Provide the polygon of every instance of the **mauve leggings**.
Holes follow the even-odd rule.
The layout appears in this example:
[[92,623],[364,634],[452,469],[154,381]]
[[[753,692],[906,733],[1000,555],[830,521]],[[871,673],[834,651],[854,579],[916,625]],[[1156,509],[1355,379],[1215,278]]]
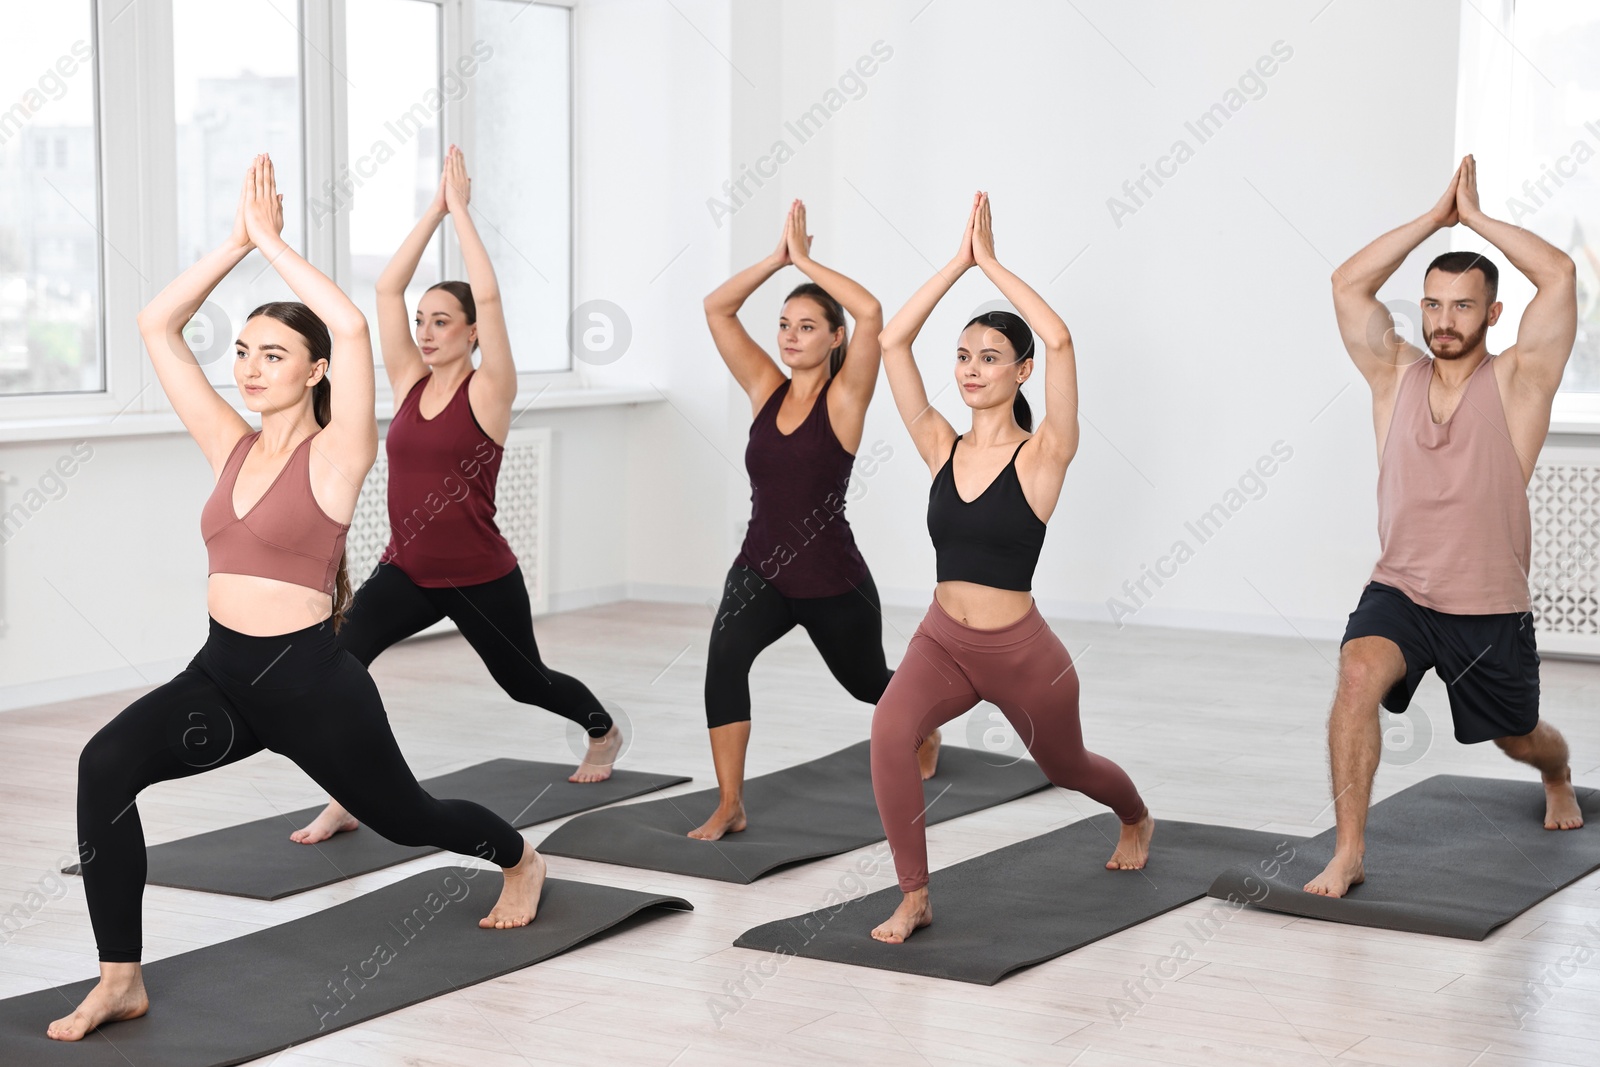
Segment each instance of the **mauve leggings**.
[[916,749],[934,730],[987,699],[1002,711],[1052,784],[1076,790],[1114,810],[1123,823],[1138,823],[1147,809],[1128,775],[1113,762],[1084,749],[1079,718],[1079,680],[1067,650],[1033,605],[1019,621],[998,629],[975,629],[951,617],[935,600],[911,639],[905,656],[876,707],[872,728],[871,761],[874,792],[903,893],[928,885],[923,789]]

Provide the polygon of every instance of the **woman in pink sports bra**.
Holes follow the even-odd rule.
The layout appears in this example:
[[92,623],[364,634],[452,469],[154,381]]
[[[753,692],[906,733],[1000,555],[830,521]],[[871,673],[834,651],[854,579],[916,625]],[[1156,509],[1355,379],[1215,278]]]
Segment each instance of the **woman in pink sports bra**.
[[[511,825],[476,803],[437,800],[422,790],[399,752],[376,688],[361,662],[340,648],[334,636],[350,597],[342,549],[361,485],[376,456],[372,355],[365,318],[336,285],[286,245],[281,236],[283,217],[271,163],[264,154],[252,162],[229,239],[169,284],[139,315],[140,332],[172,406],[219,476],[200,520],[208,556],[209,639],[183,672],[130,705],[86,743],[79,762],[77,817],[82,877],[100,960],[100,981],[73,1012],[48,1026],[54,1040],[79,1040],[101,1025],[142,1016],[149,1007],[141,971],[141,904],[147,860],[135,797],[147,786],[233,763],[266,748],[286,755],[379,834],[403,844],[428,845],[493,861],[505,870],[503,894],[479,926],[510,929],[533,921],[544,879],[544,861]],[[256,247],[302,301],[267,304],[251,313],[237,340],[234,375],[246,407],[262,416],[256,432],[208,382],[181,332],[215,286]],[[340,387],[332,391],[327,374],[336,351],[341,363]]]
[[[451,145],[435,198],[377,281],[379,343],[397,407],[385,441],[389,467],[387,501],[392,537],[377,566],[356,593],[338,643],[367,667],[386,649],[449,616],[503,690],[516,701],[547,709],[576,723],[588,736],[587,753],[569,781],[594,783],[609,778],[624,741],[610,714],[583,681],[548,667],[538,651],[525,581],[516,557],[494,522],[496,482],[518,385],[496,272],[468,211],[470,184],[462,152]],[[469,282],[441,281],[422,294],[411,330],[404,295],[430,240],[447,214],[452,216]],[[297,843],[314,844],[358,827],[358,821],[334,800],[311,823],[289,835]],[[473,351],[481,351],[480,367],[473,369]]]

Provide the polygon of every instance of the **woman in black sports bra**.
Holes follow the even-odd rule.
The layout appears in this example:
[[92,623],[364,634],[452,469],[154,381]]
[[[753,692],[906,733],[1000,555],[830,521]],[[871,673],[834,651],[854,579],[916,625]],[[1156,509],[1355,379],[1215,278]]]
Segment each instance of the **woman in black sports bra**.
[[[960,250],[950,264],[923,285],[881,334],[884,364],[898,409],[933,477],[927,521],[938,559],[935,598],[874,714],[871,750],[873,786],[904,898],[894,914],[872,932],[876,939],[897,944],[930,921],[923,790],[917,771],[917,747],[939,727],[985,699],[999,706],[1051,782],[1080,792],[1114,809],[1124,825],[1108,869],[1139,869],[1146,861],[1154,823],[1129,777],[1115,764],[1084,749],[1079,721],[1077,672],[1067,651],[1042,618],[1030,593],[1032,575],[1070,462],[1078,445],[1076,373],[1072,340],[1065,324],[1037,293],[995,259],[987,195],[979,192],[974,200]],[[1006,311],[979,315],[965,326],[957,346],[955,379],[972,414],[972,430],[961,437],[930,404],[910,347],[930,314],[957,279],[975,264],[1038,329],[1047,357],[1045,380],[1049,401],[1043,423],[1031,437],[1032,415],[1020,390],[1035,368],[1033,334],[1024,318]]]

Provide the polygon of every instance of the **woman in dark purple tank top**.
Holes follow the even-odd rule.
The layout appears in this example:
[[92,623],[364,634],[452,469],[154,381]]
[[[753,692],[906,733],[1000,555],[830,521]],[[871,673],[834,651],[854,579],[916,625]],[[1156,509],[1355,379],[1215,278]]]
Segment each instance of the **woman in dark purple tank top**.
[[[461,151],[450,147],[437,195],[377,281],[379,342],[396,407],[384,442],[389,462],[388,504],[392,538],[373,573],[358,590],[338,640],[366,666],[388,647],[449,616],[507,694],[519,702],[546,708],[575,722],[589,736],[586,756],[569,780],[588,783],[608,778],[623,741],[611,717],[587,685],[542,663],[535,641],[529,599],[517,559],[494,522],[496,482],[518,382],[496,274],[468,210],[470,183]],[[448,213],[453,219],[469,282],[445,281],[428,288],[420,300],[412,329],[404,295],[430,240]],[[312,823],[290,835],[293,840],[311,845],[358,824],[342,807],[332,801]],[[480,367],[472,368],[473,351],[481,351]]]
[[[750,733],[749,673],[756,656],[797,625],[804,627],[836,679],[858,700],[875,704],[892,677],[882,649],[882,618],[877,591],[844,515],[849,480],[880,365],[881,306],[862,285],[810,259],[803,204],[795,200],[775,252],[722,285],[705,300],[706,318],[719,353],[750,400],[754,417],[745,459],[752,487],[752,514],[743,545],[728,575],[710,640],[705,687],[706,714],[720,794],[718,808],[688,836],[712,841],[748,826],[743,802],[744,766]],[[785,266],[796,265],[811,281],[791,291],[780,314],[776,341],[782,366],[745,331],[737,315],[744,302],[766,280]],[[933,774],[939,739],[931,736],[923,752],[923,777]],[[845,310],[855,319],[855,338],[846,340]]]

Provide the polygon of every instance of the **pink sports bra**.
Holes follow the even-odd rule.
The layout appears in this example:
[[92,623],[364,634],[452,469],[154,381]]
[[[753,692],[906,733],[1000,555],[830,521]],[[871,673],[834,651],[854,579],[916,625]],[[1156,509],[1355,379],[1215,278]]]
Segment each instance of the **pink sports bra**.
[[242,518],[236,514],[232,498],[238,474],[260,430],[239,438],[201,514],[201,531],[208,553],[208,573],[244,574],[278,580],[333,594],[349,525],[335,522],[324,513],[312,495],[309,474],[310,442],[317,434],[308,435],[295,449],[267,490]]

